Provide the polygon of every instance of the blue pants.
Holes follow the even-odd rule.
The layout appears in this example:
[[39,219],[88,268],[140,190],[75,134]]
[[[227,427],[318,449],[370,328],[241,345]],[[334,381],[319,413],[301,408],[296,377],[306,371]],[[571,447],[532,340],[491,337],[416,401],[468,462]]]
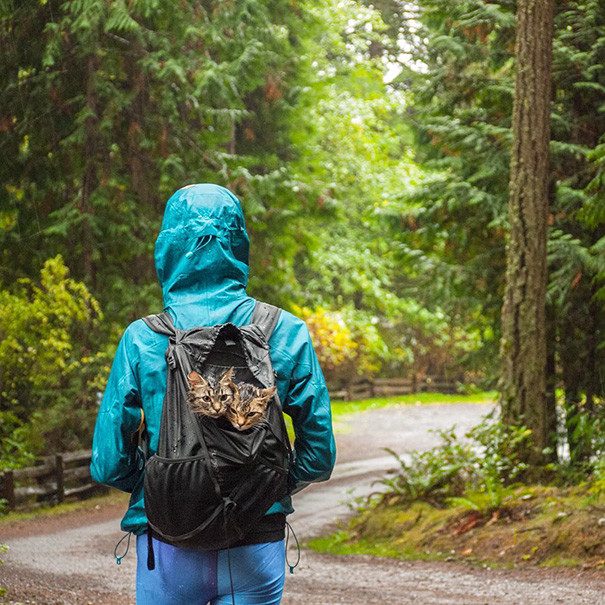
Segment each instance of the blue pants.
[[285,549],[284,540],[236,547],[226,550],[205,551],[176,547],[153,538],[153,547],[155,559],[155,570],[147,570],[147,533],[142,533],[136,539],[137,561],[136,584],[136,605],[232,605],[232,582],[235,605],[278,605],[281,600],[285,578]]

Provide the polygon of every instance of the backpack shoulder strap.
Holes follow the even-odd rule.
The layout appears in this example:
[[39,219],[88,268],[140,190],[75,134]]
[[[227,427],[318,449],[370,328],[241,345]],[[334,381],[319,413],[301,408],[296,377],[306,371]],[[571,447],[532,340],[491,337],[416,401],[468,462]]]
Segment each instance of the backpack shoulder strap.
[[164,312],[163,313],[147,316],[142,319],[150,329],[157,333],[169,336],[174,336],[176,332],[171,316],[168,313]]
[[256,302],[252,317],[251,323],[256,325],[261,329],[265,336],[267,343],[279,319],[281,313],[281,309],[273,305],[259,301]]

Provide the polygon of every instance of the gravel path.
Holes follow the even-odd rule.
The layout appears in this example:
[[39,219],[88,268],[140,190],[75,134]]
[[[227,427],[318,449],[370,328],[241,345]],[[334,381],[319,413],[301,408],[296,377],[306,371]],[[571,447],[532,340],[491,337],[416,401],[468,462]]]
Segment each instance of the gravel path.
[[[287,605],[375,604],[513,604],[534,605],[563,603],[573,605],[605,605],[605,574],[586,571],[529,569],[519,570],[483,570],[459,563],[407,562],[365,557],[336,557],[303,551],[301,562],[294,575],[288,575],[283,603]],[[124,507],[114,505],[97,510],[74,513],[52,520],[36,521],[3,529],[10,548],[0,569],[0,583],[11,589],[4,603],[81,604],[109,605],[134,603],[134,578],[136,558],[133,538],[128,555],[118,567],[112,555],[115,544],[122,535],[118,526]],[[338,463],[331,481],[312,486],[295,497],[296,512],[290,519],[299,537],[304,539],[323,531],[348,513],[347,501],[353,496],[369,493],[373,480],[393,466],[393,459],[382,448],[389,447],[400,453],[433,445],[437,438],[427,429],[448,427],[455,423],[462,431],[474,424],[490,409],[485,404],[404,406],[364,412],[338,424]]]

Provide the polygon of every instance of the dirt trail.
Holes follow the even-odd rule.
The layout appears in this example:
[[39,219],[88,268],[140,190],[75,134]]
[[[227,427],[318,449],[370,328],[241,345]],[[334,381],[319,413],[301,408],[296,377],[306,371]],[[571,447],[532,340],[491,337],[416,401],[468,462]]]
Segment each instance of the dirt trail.
[[[405,562],[364,557],[335,557],[303,551],[301,563],[294,575],[288,575],[284,600],[285,605],[337,604],[361,605],[370,603],[399,604],[540,604],[605,605],[605,575],[580,571],[531,569],[499,571],[479,569],[457,563]],[[112,554],[115,544],[122,535],[118,526],[124,508],[114,506],[95,511],[75,513],[51,521],[22,524],[5,531],[10,550],[5,557],[6,565],[0,568],[0,583],[11,588],[6,603],[72,604],[100,604],[133,603],[136,550],[133,536],[129,553],[120,566],[115,565]],[[409,406],[364,412],[338,426],[338,463],[331,482],[311,486],[294,499],[297,510],[290,520],[301,540],[317,534],[348,513],[346,502],[351,496],[367,493],[373,480],[394,464],[382,448],[389,447],[401,453],[432,446],[437,439],[427,429],[448,427],[455,423],[462,431],[475,423],[490,407],[483,404]]]

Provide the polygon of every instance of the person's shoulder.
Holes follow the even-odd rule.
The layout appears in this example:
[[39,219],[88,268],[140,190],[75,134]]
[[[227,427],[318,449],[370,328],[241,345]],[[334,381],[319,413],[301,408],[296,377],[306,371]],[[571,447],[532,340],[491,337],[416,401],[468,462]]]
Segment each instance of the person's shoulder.
[[288,311],[282,309],[280,316],[269,342],[272,350],[277,351],[293,359],[300,359],[301,355],[311,346],[311,336],[309,330],[305,321],[294,314]]
[[270,341],[272,345],[283,346],[291,350],[300,346],[305,345],[310,342],[310,333],[307,325],[304,320],[292,313],[284,309],[282,309]]
[[143,336],[147,335],[151,331],[141,317],[129,323],[125,329],[122,336],[131,340],[136,340]]
[[123,333],[122,338],[128,346],[141,350],[144,350],[149,347],[156,347],[158,343],[163,341],[166,337],[156,333],[144,322],[143,318],[139,318],[129,323]]
[[305,321],[296,315],[283,309],[273,334],[269,341],[272,359],[278,374],[299,379],[314,376],[317,381],[321,373],[314,348],[311,334]]
[[308,331],[305,321],[300,318],[292,313],[281,308],[280,316],[276,328],[304,331]]

